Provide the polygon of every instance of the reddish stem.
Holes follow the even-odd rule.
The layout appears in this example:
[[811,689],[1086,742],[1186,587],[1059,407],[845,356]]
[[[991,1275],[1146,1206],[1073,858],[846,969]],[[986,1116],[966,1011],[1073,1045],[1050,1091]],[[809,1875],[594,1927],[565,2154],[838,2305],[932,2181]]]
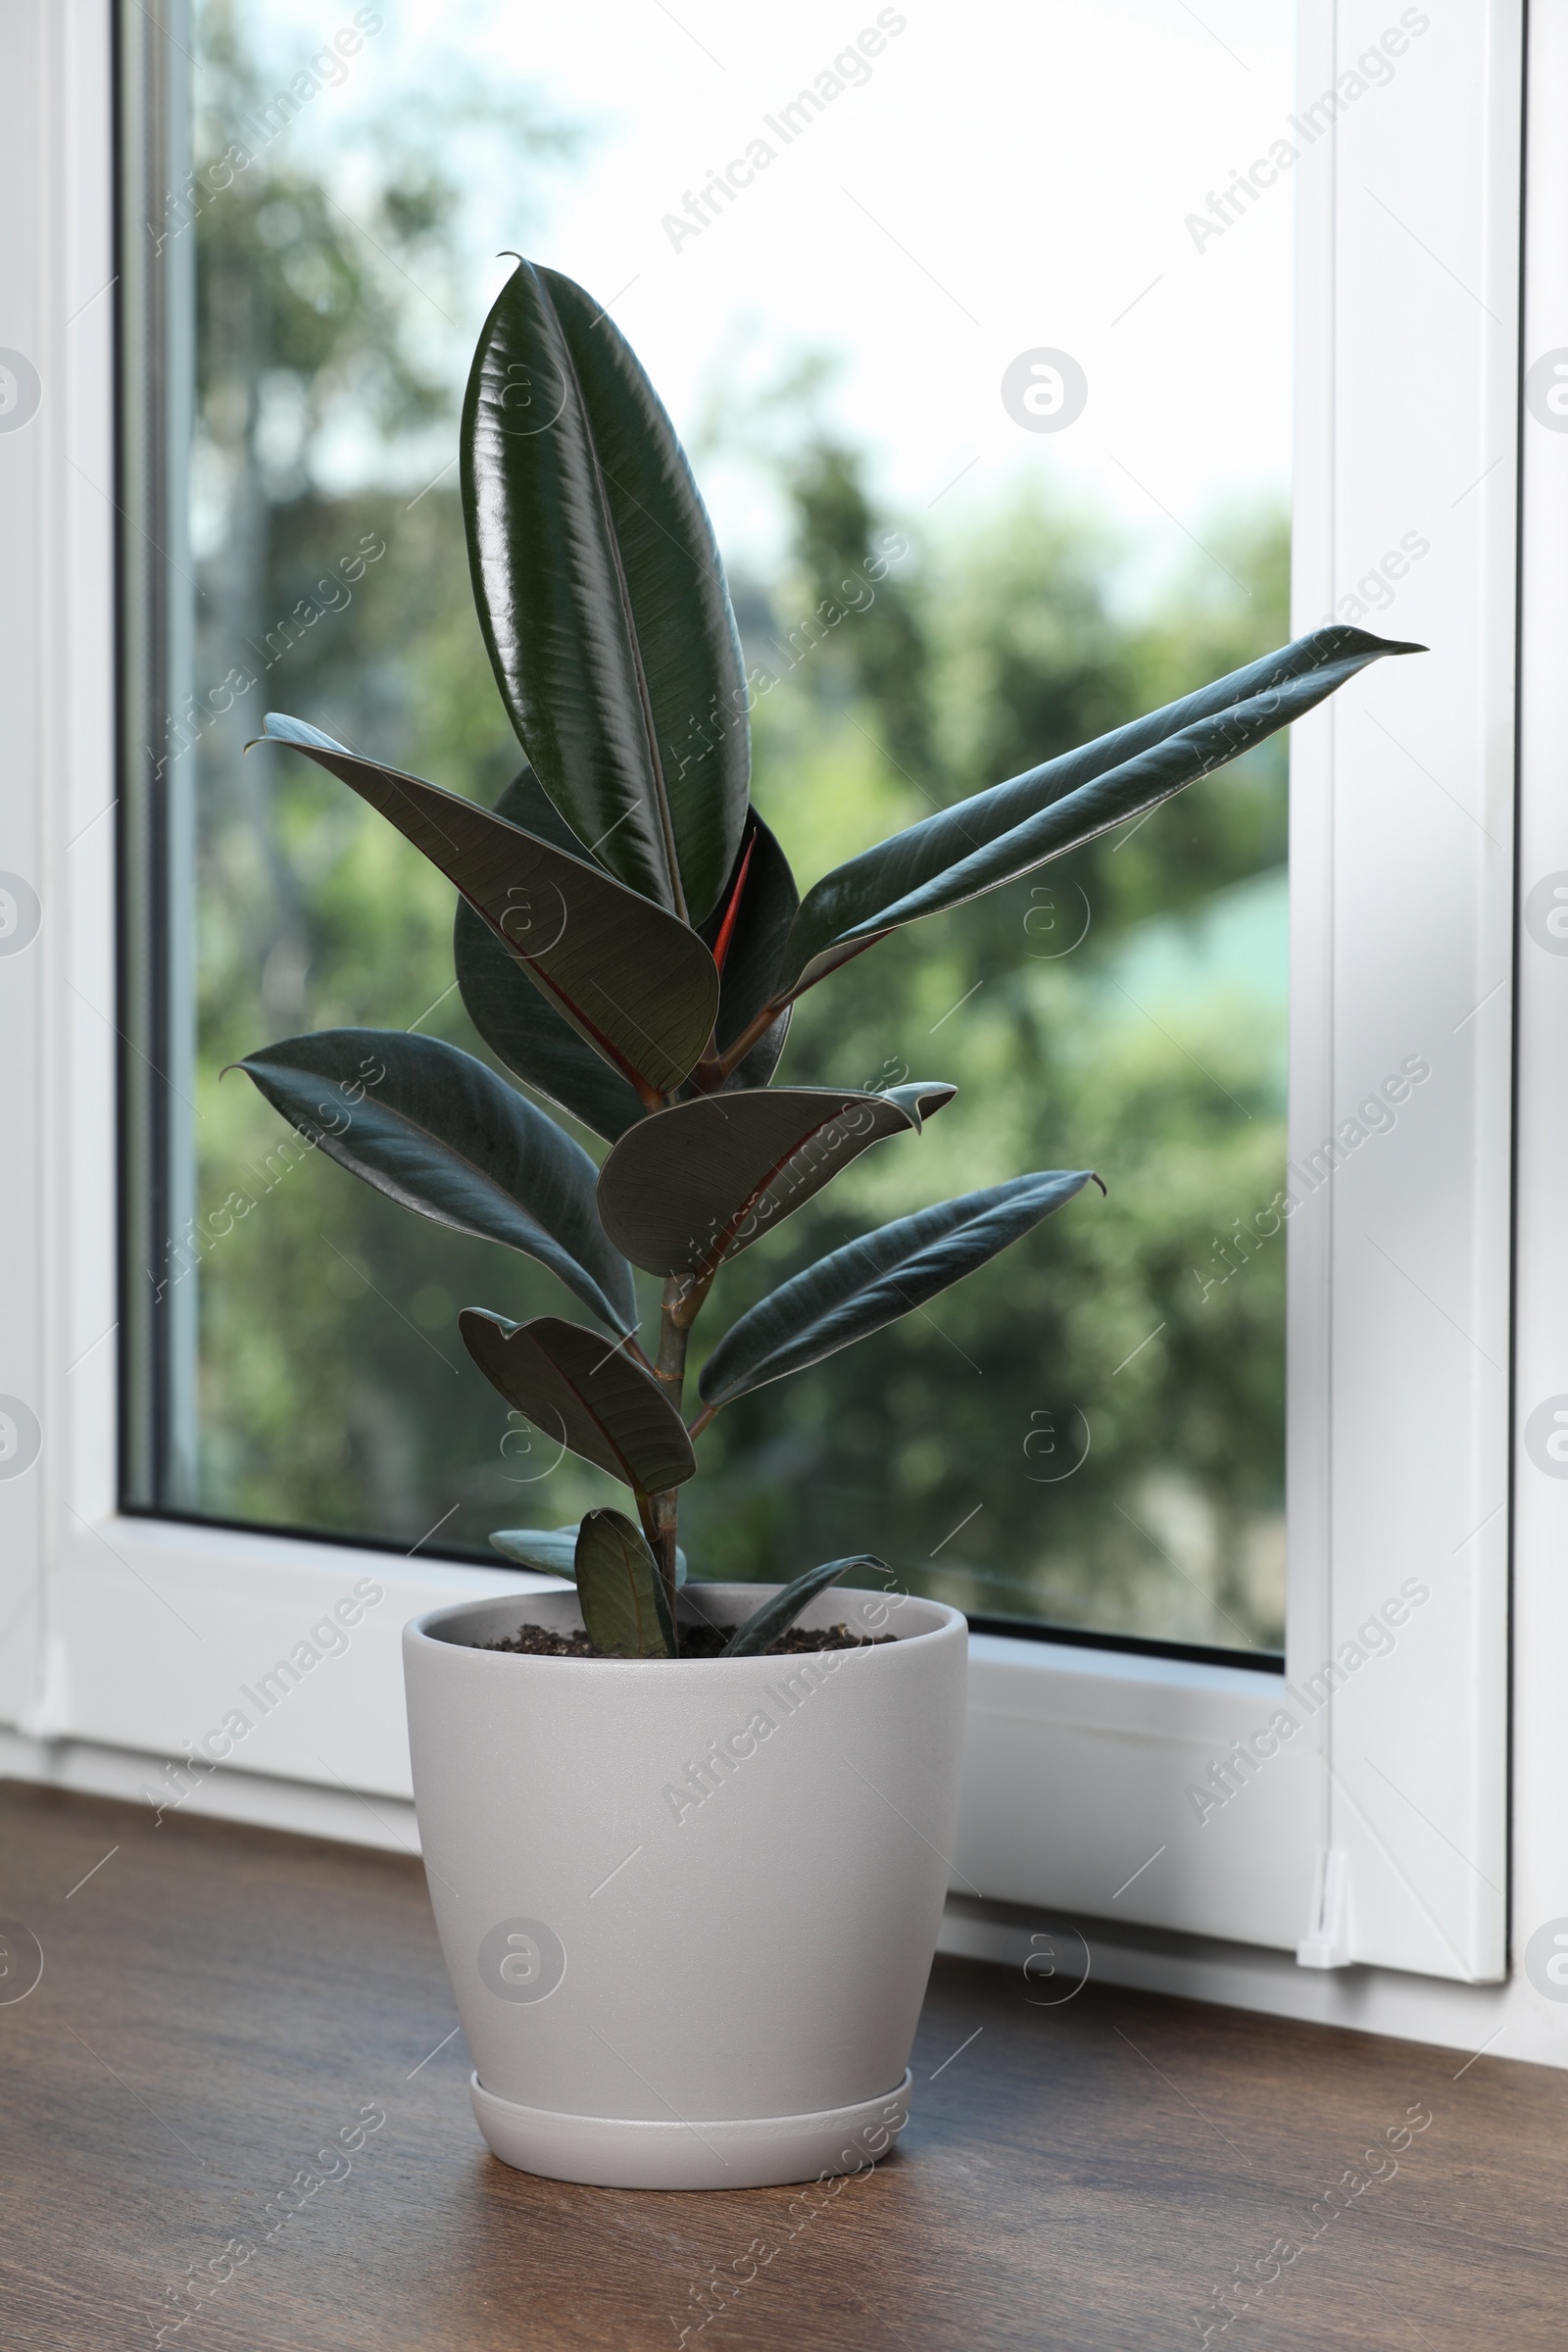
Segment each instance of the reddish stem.
[[716,943],[712,952],[716,968],[722,972],[732,940],[756,842],[755,830],[745,851],[737,880],[724,915]]

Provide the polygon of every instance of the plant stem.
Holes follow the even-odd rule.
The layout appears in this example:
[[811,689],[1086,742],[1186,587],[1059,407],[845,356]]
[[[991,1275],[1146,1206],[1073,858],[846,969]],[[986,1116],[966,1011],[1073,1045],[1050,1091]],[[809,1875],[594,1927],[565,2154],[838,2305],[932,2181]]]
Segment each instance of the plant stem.
[[649,1498],[654,1522],[653,1547],[669,1613],[675,1655],[680,1652],[676,1552],[677,1539],[678,1489],[661,1491]]
[[676,1411],[680,1410],[691,1316],[682,1317],[681,1311],[687,1298],[688,1286],[681,1276],[668,1276],[664,1282],[661,1313],[660,1341],[654,1367],[655,1374]]
[[[680,1414],[691,1315],[680,1315],[687,1297],[680,1277],[672,1276],[665,1280],[661,1312],[660,1343],[654,1366],[655,1376],[676,1412]],[[677,1656],[679,1652],[676,1567],[679,1489],[671,1488],[649,1495],[655,1554],[665,1591]]]
[[729,1076],[777,1018],[782,1007],[770,1000],[732,1043],[729,1049],[718,1057],[717,1066],[721,1081]]
[[[814,980],[798,980],[783,998],[771,998],[719,1057],[718,1065],[723,1078],[728,1078],[785,1009],[803,994],[806,988],[815,984]],[[835,970],[887,936],[887,932],[877,932],[852,946],[829,970]],[[827,976],[827,971],[816,973],[817,980]]]

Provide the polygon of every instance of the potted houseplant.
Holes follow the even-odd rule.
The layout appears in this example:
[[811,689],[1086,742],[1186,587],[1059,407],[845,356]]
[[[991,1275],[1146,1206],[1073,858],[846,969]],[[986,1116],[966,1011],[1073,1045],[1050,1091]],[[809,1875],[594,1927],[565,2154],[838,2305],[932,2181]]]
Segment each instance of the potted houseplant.
[[[704,1431],[727,1402],[887,1325],[1027,1233],[1093,1181],[1087,1171],[1027,1173],[888,1224],[798,1274],[742,1316],[705,1359],[692,1417],[684,1394],[688,1339],[727,1261],[878,1140],[917,1132],[956,1091],[937,1081],[865,1092],[774,1085],[794,1003],[896,928],[998,887],[1152,806],[1271,735],[1392,646],[1352,627],[1326,627],[1142,720],[932,815],[798,892],[786,857],[749,802],[749,690],[713,534],[673,428],[625,339],[580,286],[521,262],[483,325],[462,415],[463,493],[477,609],[498,683],[528,761],[493,811],[357,754],[298,720],[270,716],[265,739],[300,750],[383,812],[457,886],[457,978],[477,1030],[529,1095],[446,1042],[397,1031],[341,1030],[283,1040],[241,1063],[273,1106],[339,1163],[420,1214],[543,1261],[594,1320],[461,1315],[467,1351],[512,1407],[623,1483],[632,1508],[590,1510],[574,1530],[498,1535],[507,1556],[571,1579],[565,1588],[444,1608],[406,1630],[405,1658],[416,1793],[436,1922],[476,2068],[471,2095],[489,2145],[527,2170],[615,2185],[736,2186],[799,2180],[874,2158],[905,2120],[910,2044],[946,1890],[961,1740],[965,1624],[952,1608],[888,1592],[878,1560],[831,1561],[779,1590],[684,1584],[677,1507]],[[531,1096],[560,1105],[611,1147],[600,1168]],[[640,1323],[632,1267],[662,1280],[657,1334]]]

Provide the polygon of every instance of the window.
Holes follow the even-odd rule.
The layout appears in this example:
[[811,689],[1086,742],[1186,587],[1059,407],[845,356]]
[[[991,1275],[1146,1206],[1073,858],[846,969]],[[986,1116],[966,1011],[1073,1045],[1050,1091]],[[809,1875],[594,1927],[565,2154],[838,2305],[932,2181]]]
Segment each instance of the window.
[[[419,1026],[492,1059],[452,984],[450,893],[366,810],[304,762],[243,749],[269,707],[296,712],[402,766],[493,801],[520,760],[472,619],[453,446],[472,335],[517,243],[574,272],[608,302],[670,402],[715,506],[755,694],[756,798],[806,884],[859,847],[1284,643],[1288,621],[1292,184],[1269,165],[1216,194],[1214,155],[1278,144],[1292,105],[1291,8],[1233,10],[1228,32],[1145,5],[997,13],[1017,75],[954,93],[941,25],[885,8],[853,39],[830,8],[791,26],[729,16],[718,60],[685,28],[625,6],[608,45],[488,10],[457,35],[412,12],[362,10],[315,51],[309,15],[209,0],[193,11],[190,166],[172,173],[150,246],[192,389],[172,384],[164,579],[172,692],[142,754],[167,812],[141,904],[182,907],[129,1078],[164,1101],[162,1177],[144,1174],[143,1263],[127,1263],[135,1504],[486,1558],[492,1526],[570,1523],[612,1483],[506,1414],[463,1355],[456,1308],[560,1309],[551,1277],[401,1213],[306,1152],[226,1064],[273,1038],[338,1024]],[[727,1274],[715,1323],[868,1224],[1028,1166],[1098,1166],[1111,1189],[927,1310],[718,1421],[682,1521],[698,1574],[771,1577],[862,1546],[987,1623],[1042,1622],[1268,1656],[1283,1648],[1288,948],[1286,746],[1277,741],[1118,837],[883,947],[798,1006],[783,1075],[795,1084],[956,1076],[960,1100],[921,1141],[875,1153]],[[978,237],[960,192],[986,173],[988,214],[1031,223],[1018,247]],[[736,153],[706,180],[693,162],[717,139]],[[1112,72],[1130,39],[1147,44],[1137,74]]]
[[[1206,1619],[1173,1603],[1181,1579],[1121,1575],[1097,1521],[1027,1574],[1004,1538],[939,1544],[981,1490],[931,1489],[930,1575],[979,1608],[1111,1632],[1134,1649],[978,1633],[973,1643],[964,1820],[954,1884],[1085,1921],[1114,1962],[1113,1929],[1217,1937],[1375,1971],[1364,1994],[1304,1978],[1317,2012],[1459,2040],[1494,2022],[1552,2054],[1527,1984],[1488,1991],[1505,1966],[1515,654],[1522,645],[1527,884],[1568,863],[1552,830],[1553,470],[1557,440],[1525,411],[1522,470],[1518,313],[1523,184],[1527,350],[1550,357],[1553,130],[1568,85],[1544,30],[1531,53],[1529,182],[1521,181],[1521,12],[1506,6],[1459,22],[1371,4],[1300,11],[1289,182],[1241,198],[1233,171],[1253,176],[1252,113],[1227,114],[1219,79],[1191,209],[1229,216],[1216,242],[1189,230],[1185,181],[1169,233],[1196,300],[1222,272],[1259,270],[1294,204],[1294,523],[1291,544],[1294,626],[1356,600],[1435,650],[1423,663],[1386,664],[1296,730],[1289,786],[1289,1152],[1304,1196],[1273,1247],[1284,1249],[1288,1550],[1283,1609],[1259,1531],[1280,1495],[1265,1445],[1243,1463],[1252,1487],[1202,1485],[1208,1551],[1190,1531],[1200,1514],[1190,1493],[1146,1513],[1157,1436],[1130,1415],[1120,1500],[1203,1590]],[[17,238],[16,347],[41,390],[9,359],[0,477],[14,556],[0,653],[25,780],[5,834],[3,888],[21,915],[0,939],[0,1027],[12,1142],[0,1226],[0,1647],[6,1717],[19,1725],[21,1769],[52,1770],[132,1792],[235,1705],[235,1693],[368,1572],[386,1596],[345,1654],[256,1725],[201,1800],[257,1816],[412,1837],[398,1672],[397,1625],[437,1598],[485,1587],[478,1544],[436,1524],[448,1498],[430,1486],[417,1410],[436,1304],[465,1271],[404,1220],[383,1266],[365,1199],[332,1170],[300,1165],[206,1246],[189,1279],[162,1252],[235,1188],[223,1153],[276,1150],[214,1060],[264,1038],[328,1017],[444,1021],[408,984],[436,966],[446,917],[389,837],[379,851],[312,783],[229,759],[227,736],[183,699],[209,695],[233,662],[207,606],[226,549],[236,576],[290,591],[241,634],[267,641],[294,613],[275,671],[312,689],[274,697],[488,792],[501,779],[496,737],[454,638],[451,709],[411,691],[438,659],[442,616],[467,624],[461,566],[442,541],[440,399],[456,352],[438,318],[356,380],[361,425],[323,443],[309,498],[298,468],[323,400],[318,369],[268,369],[251,452],[269,498],[272,570],[246,572],[228,536],[221,400],[197,465],[188,466],[197,400],[218,385],[231,343],[202,340],[197,236],[181,129],[213,103],[193,66],[216,29],[252,38],[251,19],[124,8],[115,57],[97,11],[15,12],[2,32],[9,83],[38,94],[35,210]],[[1255,824],[1256,857],[1193,864],[1193,897],[1172,906],[1166,880],[1188,839],[1143,870],[1163,910],[1063,956],[1033,957],[1073,877],[1051,871],[1040,885],[1064,894],[1055,905],[1025,891],[1004,935],[928,927],[913,959],[933,1054],[968,1022],[958,1075],[979,1093],[1008,1047],[992,1003],[1071,1005],[1073,1040],[1122,1050],[1110,975],[1254,1112],[1195,1123],[1192,1163],[1211,1235],[1214,1206],[1247,1216],[1239,1172],[1279,1082],[1277,952],[1268,879],[1283,784],[1276,770],[1224,786]],[[853,612],[782,678],[759,720],[765,758],[807,800],[816,787],[845,823],[899,822],[914,772],[890,730],[907,712],[872,676],[867,630],[920,623],[951,697],[934,783],[944,793],[983,753],[1004,764],[1011,688],[974,687],[985,613],[1009,612],[1004,586],[989,573],[938,605],[994,459],[963,444],[923,486],[936,503],[885,576],[901,590]],[[996,311],[1004,365],[1042,346],[1079,358],[1090,400],[1060,435],[1026,435],[1003,408],[992,351],[981,368],[958,316],[927,340],[911,322],[937,316],[947,246],[901,240],[877,188],[842,178],[875,218],[842,232],[861,239],[858,301],[895,306],[904,394],[971,367],[1000,479],[1014,462],[1039,493],[1091,479],[1125,560],[1085,568],[1075,603],[1055,615],[1063,641],[1094,637],[1105,656],[1098,692],[1113,697],[1171,616],[1208,632],[1197,668],[1232,640],[1245,650],[1250,610],[1236,609],[1136,488],[1112,493],[1096,351]],[[868,408],[860,319],[830,326],[853,363],[838,380],[823,375],[813,408],[766,399],[786,355],[709,342],[664,378],[712,496],[753,641],[797,627],[814,542],[800,528],[813,511],[839,528],[856,479],[822,455],[872,449],[878,464],[858,479],[878,524],[900,530],[923,484],[899,472],[919,438],[901,418],[883,427]],[[340,83],[327,71],[252,168],[310,162],[320,206],[302,300],[330,314],[337,267],[361,271],[368,305],[407,270],[466,328],[439,188],[423,187],[395,231],[375,208],[388,133],[368,162],[347,135],[373,62],[417,30],[411,13],[364,38]],[[1550,1692],[1540,1686],[1555,1620],[1553,1494],[1525,1443],[1519,1473],[1515,1601],[1534,1655],[1525,1660],[1514,1720],[1526,1933],[1550,1913],[1553,1866],[1545,1824],[1555,1771]],[[1559,1064],[1545,956],[1520,941],[1521,1404],[1550,1403],[1568,1379],[1551,1351],[1550,1074]],[[408,1421],[361,1428],[359,1457],[320,1453],[313,1413],[293,1422],[275,1374],[278,1323],[253,1239],[271,1249],[277,1295],[307,1318],[309,1377],[322,1365],[397,1370]],[[561,98],[508,130],[513,89],[492,77],[485,136],[510,139],[531,169],[535,202],[577,220],[635,110],[560,141]],[[1226,562],[1204,501],[1220,484],[1256,502],[1278,494],[1278,449],[1248,448],[1200,416],[1189,469],[1165,503]],[[722,323],[741,297],[733,215],[717,214],[676,249],[655,209],[647,242],[677,290],[711,266],[719,293],[689,299]],[[983,252],[988,290],[1020,283],[1033,218],[989,205],[987,176],[956,189],[947,236]],[[723,1469],[713,1566],[754,1508],[763,1546],[783,1540],[788,1465],[747,1456],[745,1432]],[[324,1217],[318,1232],[373,1277],[386,1305],[300,1276],[298,1200],[326,1201],[333,1179],[356,1221],[351,1234]],[[842,1203],[846,1220],[897,1200],[907,1179],[939,1193],[950,1149],[941,1132],[867,1163],[866,1192]],[[1158,330],[1156,262],[1094,313],[1101,335],[1147,335],[1157,368],[1191,309]],[[905,60],[918,57],[916,20],[834,101],[868,142]],[[684,208],[687,124],[702,126],[700,165],[738,152],[696,79],[699,54],[663,134],[680,150],[669,201]],[[1266,1249],[1201,1309],[1252,1314],[1250,1365],[1279,1346]],[[501,1476],[520,1466],[503,1426],[461,1461],[460,1527],[482,1531]],[[236,172],[207,228],[256,239],[257,267],[283,272],[289,224],[275,214],[269,230]],[[1235,1951],[1209,1981],[1222,1996],[1299,2006],[1307,1998]],[[1164,1338],[1120,1368],[1152,1323],[1087,1344],[1108,1395],[1154,1357],[1164,1389]],[[1203,11],[1264,89],[1273,68],[1262,17]],[[1250,1004],[1223,1040],[1225,1060],[1204,1055],[1205,992],[1240,974]],[[269,11],[259,106],[300,73],[288,28],[305,19]],[[779,162],[806,166],[783,209],[804,243],[826,113]],[[1146,207],[1145,145],[1131,137],[1106,175],[1128,217]],[[1137,16],[1169,96],[1179,32],[1153,8]],[[1044,1253],[1030,1279],[1079,1279],[1088,1241]],[[910,1358],[884,1357],[918,1386],[948,1341],[910,1334]],[[419,563],[396,567],[381,514],[397,499]],[[1083,1401],[1031,1389],[999,1407],[999,1422]],[[1261,367],[1271,314],[1245,274],[1215,315],[1250,298]],[[285,888],[299,890],[296,947],[272,959]],[[366,874],[382,875],[391,923],[361,919]],[[908,1040],[877,1036],[853,1076],[869,1080]],[[1004,1084],[988,1099],[1029,1123],[1054,1117]],[[1199,117],[1169,102],[1156,132],[1178,149]],[[276,1012],[269,1027],[239,1031],[245,989]],[[1526,491],[1523,631],[1517,600],[1518,482]],[[1062,42],[1096,41],[1079,10],[1050,21]],[[1193,1226],[1161,1228],[1185,1283]],[[704,434],[703,391],[740,381]],[[1285,1678],[1257,1670],[1283,1623]],[[1083,1286],[1086,1318],[1126,1269]],[[1130,1968],[1176,1983],[1148,1942]],[[109,123],[122,126],[116,235]],[[1003,109],[1019,74],[993,76],[987,103]],[[958,1924],[971,1941],[1002,1933],[977,1913]],[[253,1365],[242,1331],[250,1314],[267,1336]],[[445,143],[483,169],[481,135]],[[883,677],[913,673],[895,638]],[[1040,1459],[1006,1438],[1014,1477]],[[922,1509],[918,1459],[897,1467]],[[974,1329],[987,1333],[996,1310],[977,1291]],[[1220,1632],[1212,1601],[1233,1609],[1240,1631]],[[245,817],[245,795],[266,803],[265,821]]]

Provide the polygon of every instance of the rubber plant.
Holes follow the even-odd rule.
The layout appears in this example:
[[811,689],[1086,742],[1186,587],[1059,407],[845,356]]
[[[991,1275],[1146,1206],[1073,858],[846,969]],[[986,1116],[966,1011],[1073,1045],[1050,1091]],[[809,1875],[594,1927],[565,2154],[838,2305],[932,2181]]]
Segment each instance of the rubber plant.
[[[601,306],[566,276],[522,261],[484,321],[461,416],[462,493],[478,621],[526,762],[493,810],[358,754],[299,719],[270,714],[265,739],[302,752],[383,813],[457,887],[456,976],[476,1030],[511,1073],[611,1146],[602,1167],[537,1103],[454,1045],[402,1031],[333,1030],[281,1041],[239,1064],[300,1133],[352,1172],[420,1215],[526,1253],[557,1273],[593,1324],[546,1315],[520,1325],[479,1307],[459,1318],[467,1352],[512,1408],[628,1488],[636,1512],[591,1509],[575,1530],[497,1535],[507,1556],[575,1578],[588,1641],[602,1654],[678,1655],[678,1504],[702,1433],[727,1403],[889,1325],[1020,1239],[1092,1181],[1089,1170],[1027,1173],[888,1223],[799,1273],[739,1317],[705,1360],[690,1425],[682,1399],[690,1334],[723,1266],[881,1139],[917,1133],[956,1094],[950,1083],[909,1083],[875,1093],[773,1085],[795,1003],[897,929],[999,888],[1150,808],[1282,729],[1381,655],[1417,651],[1348,626],[1323,627],[1163,709],[927,817],[827,873],[801,897],[784,853],[750,802],[749,690],[718,548],[674,428],[630,347]],[[852,1560],[808,1570],[731,1635],[731,1653],[760,1650]],[[641,1335],[632,1267],[662,1278],[658,1338]]]

